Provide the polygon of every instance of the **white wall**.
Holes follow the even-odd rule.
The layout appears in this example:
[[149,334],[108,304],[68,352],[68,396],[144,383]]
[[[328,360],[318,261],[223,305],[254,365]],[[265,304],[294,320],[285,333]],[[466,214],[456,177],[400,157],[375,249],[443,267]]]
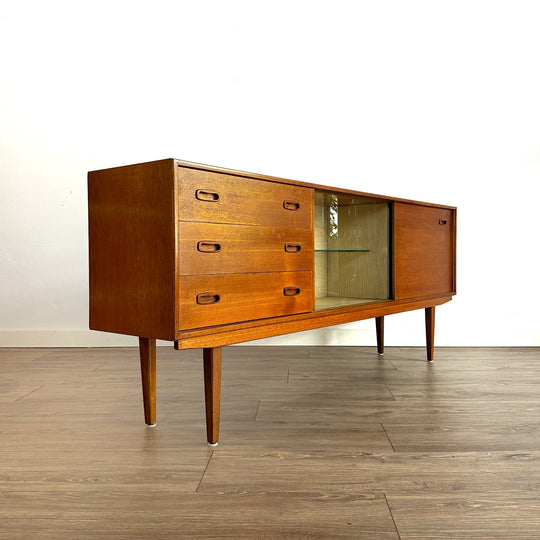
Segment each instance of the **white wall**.
[[[507,1],[266,1],[136,1],[0,0],[0,346],[133,344],[133,339],[87,331],[87,259],[86,174],[88,170],[170,157],[319,183],[458,206],[458,297],[437,310],[437,345],[540,345],[538,274],[538,189],[540,174],[539,2]],[[272,343],[374,343],[373,320],[339,327],[267,340]],[[424,344],[422,311],[386,318],[388,345]]]

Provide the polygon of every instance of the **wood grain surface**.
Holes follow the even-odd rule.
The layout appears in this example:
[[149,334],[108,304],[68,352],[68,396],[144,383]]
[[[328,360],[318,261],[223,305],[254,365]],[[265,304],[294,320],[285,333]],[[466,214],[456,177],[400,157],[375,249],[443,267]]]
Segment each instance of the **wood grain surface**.
[[456,210],[433,207],[424,207],[411,204],[394,203],[394,255],[395,299],[410,298],[430,294],[455,293],[456,271],[455,249],[456,241],[455,218]]
[[[213,275],[205,276],[181,276],[178,299],[179,306],[178,325],[181,330],[202,327],[207,327],[224,324],[313,311],[312,273],[308,271],[301,272],[285,272]],[[215,301],[209,303],[197,303],[197,295],[208,294],[208,298]],[[296,287],[299,292],[293,296],[284,295],[285,287]]]
[[[282,184],[232,176],[226,174],[176,167],[179,188],[178,201],[178,214],[180,220],[191,221],[285,227],[300,229],[312,229],[313,189],[292,185]],[[197,198],[197,193],[202,191],[214,195],[213,199],[207,196]]]
[[88,174],[89,248],[89,282],[90,328],[98,330],[164,339],[173,339],[175,328],[175,270],[176,266],[175,223],[175,194],[173,161],[166,160],[152,163],[92,172]]
[[223,349],[221,444],[214,448],[206,446],[203,366],[201,350],[174,351],[171,347],[159,347],[157,380],[160,417],[156,428],[145,427],[140,396],[140,368],[137,348],[109,349],[0,349],[0,422],[0,539],[209,539],[453,539],[537,539],[540,528],[540,349],[439,348],[435,363],[425,362],[425,348],[385,348],[384,356],[377,355],[373,330],[374,347],[227,347]]
[[272,227],[260,227],[225,224],[186,222],[180,222],[178,226],[179,234],[179,275],[197,275],[231,273],[290,271],[303,270],[312,271],[314,257],[312,231],[308,229],[296,229]]

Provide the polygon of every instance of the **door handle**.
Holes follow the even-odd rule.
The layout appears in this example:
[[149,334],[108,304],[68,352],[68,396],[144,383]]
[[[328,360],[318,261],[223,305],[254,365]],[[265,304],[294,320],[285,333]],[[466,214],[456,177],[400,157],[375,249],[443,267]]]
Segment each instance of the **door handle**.
[[214,191],[209,190],[197,189],[195,195],[196,199],[197,199],[204,202],[215,202],[219,201],[220,197],[219,198],[219,193]]
[[293,200],[284,200],[283,203],[283,208],[287,210],[295,211],[299,209],[301,204],[297,201]]
[[204,253],[215,253],[220,251],[221,249],[221,244],[217,242],[207,241],[199,241],[197,244],[197,250]]
[[302,290],[298,287],[292,286],[288,286],[283,289],[283,294],[286,296],[293,296],[298,295],[301,291]]
[[204,292],[206,293],[201,293],[197,294],[196,299],[197,304],[202,305],[207,305],[216,303],[220,301],[220,296],[218,293],[212,292]]
[[284,248],[285,252],[290,253],[296,253],[301,251],[301,244],[297,243],[285,243]]

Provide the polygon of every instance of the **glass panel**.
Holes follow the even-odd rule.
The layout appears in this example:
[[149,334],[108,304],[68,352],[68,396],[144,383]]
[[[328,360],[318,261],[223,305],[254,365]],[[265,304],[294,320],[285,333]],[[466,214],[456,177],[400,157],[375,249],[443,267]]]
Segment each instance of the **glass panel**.
[[385,201],[347,194],[315,190],[315,309],[320,310],[380,301],[389,299],[389,204]]

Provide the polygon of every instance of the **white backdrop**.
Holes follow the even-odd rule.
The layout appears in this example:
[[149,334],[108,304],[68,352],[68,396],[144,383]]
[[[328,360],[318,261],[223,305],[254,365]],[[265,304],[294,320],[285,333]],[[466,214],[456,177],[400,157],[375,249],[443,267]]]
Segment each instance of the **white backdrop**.
[[[538,189],[540,174],[539,2],[511,1],[234,1],[136,1],[0,0],[0,346],[110,345],[132,343],[132,338],[87,331],[87,253],[86,174],[88,170],[170,157],[359,190],[458,206],[458,296],[437,310],[436,345],[540,345],[538,274]],[[373,320],[273,339],[266,343],[374,344]],[[387,345],[423,345],[423,311],[387,317]]]

